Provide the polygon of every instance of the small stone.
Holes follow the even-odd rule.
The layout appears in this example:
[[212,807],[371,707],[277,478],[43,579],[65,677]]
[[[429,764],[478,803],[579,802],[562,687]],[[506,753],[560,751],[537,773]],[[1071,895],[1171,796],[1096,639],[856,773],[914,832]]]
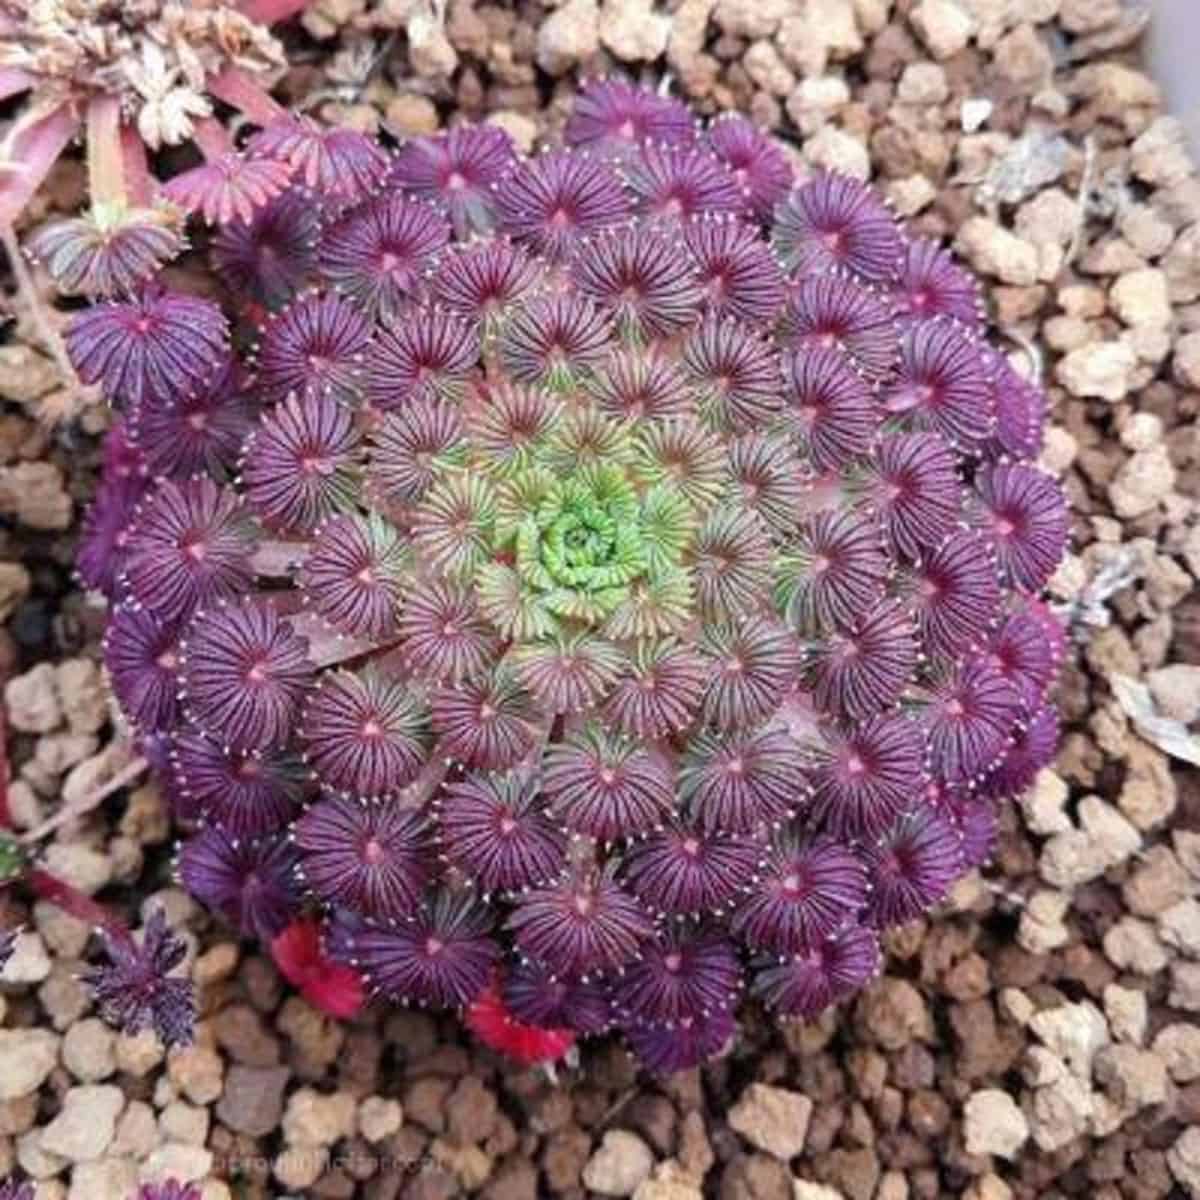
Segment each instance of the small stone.
[[160,1137],[154,1110],[148,1103],[131,1099],[118,1121],[114,1139],[110,1147],[110,1152],[115,1155],[121,1155],[142,1159],[159,1144]]
[[1177,379],[1185,386],[1192,388],[1200,388],[1200,330],[1183,334],[1176,342],[1174,348],[1174,368]]
[[582,1183],[590,1190],[604,1196],[631,1197],[649,1176],[654,1164],[653,1154],[644,1141],[629,1131],[617,1129],[605,1132],[600,1145],[589,1159],[582,1172]]
[[115,1134],[117,1120],[125,1104],[125,1098],[121,1088],[110,1085],[84,1085],[71,1088],[63,1095],[60,1113],[43,1129],[42,1148],[72,1162],[80,1162],[100,1158],[108,1148]]
[[445,78],[453,73],[458,63],[458,57],[445,32],[444,22],[438,14],[417,8],[409,16],[405,27],[408,43],[408,59],[416,73],[425,78]]
[[1166,1002],[1171,1006],[1185,1011],[1200,1012],[1200,963],[1192,962],[1176,961],[1171,964],[1171,983]]
[[180,1182],[194,1182],[202,1179],[211,1172],[213,1164],[213,1153],[201,1146],[178,1142],[168,1142],[158,1147],[149,1154],[141,1166],[140,1175],[143,1182],[162,1182],[169,1179],[174,1179]]
[[812,1101],[800,1093],[755,1082],[744,1090],[728,1113],[727,1119],[730,1127],[756,1148],[785,1161],[803,1152],[813,1106]]
[[1154,975],[1167,965],[1167,954],[1152,925],[1141,919],[1128,915],[1120,918],[1104,935],[1102,944],[1106,957],[1118,968],[1147,976]]
[[0,982],[16,985],[39,984],[50,975],[52,964],[40,933],[24,929],[16,936],[11,956],[0,974]]
[[127,1157],[107,1157],[98,1160],[80,1163],[73,1168],[67,1200],[126,1200],[137,1193],[138,1177],[137,1164]]
[[1152,1050],[1163,1062],[1172,1078],[1178,1083],[1191,1083],[1200,1078],[1200,1025],[1193,1023],[1174,1023],[1164,1027],[1156,1036],[1152,1044]]
[[940,64],[929,62],[918,62],[907,65],[897,85],[897,98],[904,103],[921,105],[942,103],[949,97],[949,87],[945,70]]
[[486,123],[502,130],[511,138],[514,144],[521,153],[529,154],[533,152],[539,132],[537,122],[524,114],[509,110],[500,110],[488,115]]
[[173,1084],[193,1103],[203,1105],[211,1104],[222,1094],[224,1066],[221,1056],[211,1047],[197,1044],[173,1050],[168,1057],[168,1076]]
[[1160,939],[1189,957],[1200,958],[1200,901],[1191,895],[1159,913],[1157,926]]
[[1072,351],[1059,361],[1055,370],[1056,379],[1072,394],[1081,398],[1096,398],[1114,402],[1124,399],[1132,386],[1132,378],[1137,365],[1137,355],[1127,343],[1120,341],[1103,341],[1089,344]]
[[1030,24],[1021,24],[998,41],[993,50],[993,60],[997,74],[1013,86],[1035,92],[1050,81],[1054,74],[1056,64],[1052,52],[1046,42]]
[[0,623],[6,622],[28,595],[32,586],[32,579],[25,567],[18,563],[0,563]]
[[1052,768],[1042,768],[1036,777],[1033,785],[1020,797],[1019,802],[1027,826],[1033,833],[1050,834],[1065,832],[1072,828],[1070,818],[1064,809],[1070,792],[1066,783]]
[[1029,1137],[1028,1123],[1024,1114],[1010,1095],[1001,1089],[984,1089],[971,1094],[964,1107],[964,1136],[967,1153],[977,1155],[992,1155],[1013,1159]]
[[1064,923],[1064,918],[1070,907],[1071,896],[1064,892],[1042,889],[1033,894],[1022,911],[1017,933],[1017,942],[1031,954],[1044,954],[1067,943],[1070,939],[1070,931]]
[[1156,706],[1163,715],[1189,725],[1200,719],[1200,665],[1177,663],[1159,668],[1149,673],[1147,682]]
[[831,1187],[818,1183],[793,1178],[793,1195],[792,1200],[845,1200],[843,1193]]
[[1121,274],[1110,291],[1110,303],[1117,314],[1128,326],[1144,326],[1165,327],[1171,322],[1171,303],[1169,298],[1167,277],[1163,271],[1150,267]]
[[626,62],[652,62],[664,53],[671,28],[671,19],[669,15],[656,9],[653,0],[606,0],[600,15],[599,26],[601,42],[619,59]]
[[403,1110],[399,1102],[391,1098],[380,1096],[369,1096],[360,1103],[358,1114],[358,1130],[368,1142],[374,1143],[382,1141],[399,1130],[403,1123]]
[[712,16],[717,26],[726,34],[750,40],[774,36],[784,17],[794,9],[794,0],[717,0]]
[[1181,121],[1177,117],[1163,116],[1155,120],[1135,141],[1130,148],[1130,164],[1135,175],[1146,183],[1166,187],[1181,183],[1189,177],[1194,170],[1186,132]]
[[961,253],[981,272],[993,276],[1004,283],[1016,286],[1030,286],[1037,282],[1039,274],[1039,259],[1037,247],[1032,243],[1014,234],[995,221],[980,216],[968,219],[959,232],[956,244]]
[[306,1086],[292,1094],[288,1101],[283,1123],[284,1138],[289,1145],[328,1146],[342,1138],[351,1136],[354,1131],[357,1105],[352,1095],[345,1093],[324,1094]]
[[55,842],[46,847],[45,856],[46,868],[54,875],[89,895],[93,895],[111,882],[113,875],[113,865],[110,856],[78,842],[65,843]]
[[1111,982],[1104,988],[1103,995],[1104,1012],[1113,1036],[1120,1041],[1141,1045],[1145,1038],[1148,1019],[1148,1009],[1145,992],[1136,989],[1126,988]]
[[859,138],[828,123],[804,143],[805,158],[816,166],[846,174],[861,180],[869,179],[871,172],[870,154],[866,146]]
[[1030,1106],[1029,1118],[1033,1139],[1042,1151],[1052,1152],[1082,1136],[1087,1131],[1093,1110],[1092,1096],[1087,1084],[1067,1071],[1056,1075],[1043,1085],[1034,1089]]
[[32,529],[44,531],[59,531],[69,528],[73,510],[72,501],[66,490],[63,473],[57,465],[48,461],[22,462],[0,470],[0,513],[10,514],[19,523]]
[[20,1029],[0,1029],[0,1102],[11,1101],[36,1091],[50,1074],[58,1060],[60,1041],[58,1036],[45,1030],[24,1028]]
[[61,1048],[63,1064],[77,1079],[84,1083],[99,1082],[111,1076],[116,1070],[114,1047],[115,1035],[104,1022],[96,1018],[88,1018],[71,1026],[65,1034]]
[[1168,1092],[1167,1071],[1164,1063],[1155,1053],[1127,1044],[1114,1044],[1100,1050],[1095,1057],[1094,1070],[1096,1080],[1125,1113],[1133,1113],[1143,1108],[1162,1103],[1166,1100]]
[[633,1194],[633,1200],[703,1200],[703,1194],[676,1160],[667,1160],[657,1166],[653,1176],[643,1182]]
[[54,668],[50,663],[41,663],[28,671],[9,680],[5,686],[4,697],[10,726],[14,731],[44,734],[57,729],[62,721],[62,710],[57,690]]
[[143,1077],[156,1068],[165,1056],[165,1049],[158,1035],[152,1030],[147,1029],[133,1035],[119,1034],[115,1042],[115,1059],[118,1070],[135,1078]]
[[1118,470],[1109,487],[1109,497],[1117,517],[1128,518],[1139,516],[1152,510],[1173,491],[1177,475],[1166,444],[1160,444],[1146,450],[1133,454]]
[[1052,1053],[1067,1064],[1080,1079],[1090,1079],[1093,1060],[1098,1050],[1110,1042],[1108,1027],[1103,1015],[1090,1000],[1077,1003],[1068,1003],[1036,1013],[1030,1020],[1029,1027]]
[[599,10],[595,0],[569,0],[563,6],[552,11],[540,24],[537,37],[536,58],[538,65],[549,74],[556,76],[564,74],[574,66],[591,58],[599,49]]
[[935,59],[947,59],[958,53],[966,47],[973,27],[972,20],[963,7],[951,0],[922,0],[909,16],[912,25]]
[[208,1109],[191,1105],[178,1099],[167,1104],[160,1115],[159,1126],[164,1140],[180,1142],[195,1145],[204,1145],[207,1139],[210,1118]]
[[389,101],[384,114],[388,129],[395,134],[406,137],[433,135],[439,130],[440,120],[436,107],[429,98],[415,93],[400,92]]
[[1174,813],[1178,800],[1177,787],[1166,756],[1155,748],[1135,738],[1127,744],[1125,778],[1117,798],[1118,808],[1137,829],[1149,831],[1163,824]]
[[1122,894],[1129,911],[1139,916],[1155,917],[1193,894],[1194,886],[1190,878],[1169,847],[1160,844],[1146,850],[1140,861],[1123,885]]
[[291,1072],[285,1067],[257,1067],[234,1064],[227,1073],[223,1092],[216,1108],[217,1118],[226,1126],[235,1132],[251,1137],[265,1137],[279,1127],[283,1109],[283,1096]]
[[1175,1179],[1193,1197],[1200,1196],[1200,1125],[1193,1125],[1184,1129],[1166,1154],[1167,1165]]

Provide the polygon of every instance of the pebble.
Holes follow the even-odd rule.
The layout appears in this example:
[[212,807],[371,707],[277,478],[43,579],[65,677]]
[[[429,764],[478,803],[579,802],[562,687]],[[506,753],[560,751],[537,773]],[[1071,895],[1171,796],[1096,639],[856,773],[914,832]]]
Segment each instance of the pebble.
[[1117,1104],[1124,1114],[1129,1115],[1143,1108],[1163,1103],[1167,1099],[1168,1087],[1167,1069],[1161,1058],[1152,1052],[1127,1044],[1113,1044],[1102,1049],[1097,1053],[1094,1064],[1095,1079]]
[[1019,802],[1027,827],[1034,833],[1046,835],[1069,831],[1073,827],[1065,808],[1070,791],[1066,783],[1052,768],[1042,768],[1036,777],[1032,786],[1020,797]]
[[13,1100],[36,1091],[50,1074],[58,1062],[60,1043],[58,1036],[45,1030],[44,1029],[0,1029],[0,1102]]
[[353,1096],[346,1092],[322,1093],[305,1086],[289,1096],[282,1123],[285,1141],[291,1145],[328,1146],[343,1138],[352,1136],[354,1132],[357,1106]]
[[1131,455],[1118,470],[1108,490],[1109,498],[1117,516],[1127,518],[1140,516],[1152,510],[1173,491],[1177,475],[1166,444],[1159,444],[1150,448]]
[[601,41],[612,53],[624,62],[651,62],[664,53],[671,28],[670,14],[657,10],[652,0],[606,0],[600,15],[599,25]]
[[1144,268],[1122,274],[1113,285],[1110,294],[1110,304],[1119,317],[1129,326],[1142,326],[1165,327],[1170,323],[1172,314],[1166,274],[1160,269]]
[[80,1163],[73,1168],[67,1200],[129,1200],[130,1195],[135,1195],[138,1182],[137,1164],[127,1157],[106,1157],[96,1161]]
[[206,1147],[179,1142],[167,1142],[157,1147],[149,1154],[141,1165],[140,1176],[143,1182],[161,1182],[168,1179],[174,1179],[181,1182],[191,1182],[201,1180],[212,1172],[214,1156]]
[[19,563],[3,562],[0,566],[0,623],[7,622],[14,612],[27,597],[32,587],[32,579],[25,567]]
[[231,1066],[226,1075],[223,1092],[216,1108],[216,1115],[221,1122],[236,1132],[252,1137],[262,1137],[274,1131],[279,1125],[283,1112],[283,1096],[291,1073],[287,1067],[255,1067],[238,1063]]
[[804,143],[805,158],[816,166],[842,173],[861,180],[869,179],[871,174],[871,162],[868,149],[860,139],[831,124],[826,124]]
[[1145,1039],[1148,1019],[1148,1009],[1145,991],[1123,987],[1113,982],[1105,986],[1102,996],[1104,1012],[1113,1036],[1120,1041],[1141,1045]]
[[125,1104],[125,1096],[120,1088],[112,1085],[81,1085],[70,1089],[63,1095],[61,1111],[43,1130],[42,1148],[72,1162],[80,1162],[100,1158],[108,1148],[115,1134],[117,1120]]
[[105,1023],[97,1018],[86,1018],[70,1027],[66,1032],[61,1046],[62,1064],[82,1083],[96,1083],[108,1078],[117,1070],[114,1051],[115,1035]]
[[1200,719],[1200,665],[1185,663],[1175,663],[1151,671],[1147,677],[1147,682],[1156,706],[1162,714],[1186,724],[1191,724]]
[[224,1064],[220,1055],[212,1047],[197,1044],[172,1050],[168,1056],[168,1078],[189,1100],[196,1104],[205,1105],[213,1103],[222,1094],[224,1074]]
[[20,732],[44,734],[57,729],[62,722],[62,709],[57,689],[54,667],[44,661],[23,674],[15,676],[5,684],[4,699],[11,728]]
[[44,854],[46,868],[53,874],[88,895],[93,895],[107,885],[113,879],[113,864],[110,856],[79,842],[54,842],[47,847]]
[[1078,811],[1081,828],[1068,830],[1054,835],[1044,845],[1038,863],[1039,873],[1046,882],[1059,889],[1068,890],[1098,878],[1109,868],[1126,860],[1140,847],[1141,837],[1137,829],[1114,807],[1097,796],[1089,795],[1080,800]]
[[1008,1093],[998,1089],[984,1089],[971,1094],[964,1107],[964,1138],[968,1154],[992,1155],[1013,1159],[1028,1139],[1029,1127],[1025,1115]]
[[587,1161],[582,1173],[583,1184],[590,1190],[604,1196],[619,1197],[633,1196],[642,1183],[647,1180],[654,1165],[653,1154],[644,1141],[629,1131],[616,1129],[605,1133],[599,1146]]
[[793,1178],[793,1200],[845,1200],[843,1193],[831,1187],[818,1183]]
[[1035,245],[1006,229],[997,222],[981,216],[970,217],[963,225],[956,240],[956,247],[979,271],[992,276],[1004,283],[1016,286],[1030,286],[1037,282],[1039,275],[1039,253]]
[[1121,969],[1148,976],[1154,975],[1167,965],[1168,956],[1152,925],[1148,922],[1126,914],[1112,925],[1102,939],[1103,949],[1110,962]]
[[51,971],[51,961],[40,933],[24,929],[16,937],[11,955],[0,974],[0,981],[6,984],[21,985],[37,984],[46,979]]
[[755,1082],[745,1089],[728,1113],[728,1125],[754,1147],[784,1161],[791,1159],[803,1151],[813,1108],[813,1102],[802,1093]]
[[1163,942],[1191,958],[1200,958],[1200,901],[1190,895],[1159,913],[1157,925],[1159,936]]
[[11,515],[19,523],[38,531],[60,531],[69,528],[73,512],[72,500],[66,491],[62,470],[50,461],[21,462],[0,470],[0,513]]
[[1184,1129],[1166,1154],[1166,1160],[1169,1168],[1176,1181],[1194,1197],[1200,1196],[1200,1126],[1194,1125]]
[[1062,358],[1055,367],[1055,377],[1071,394],[1081,398],[1095,398],[1115,402],[1122,400],[1128,395],[1137,363],[1137,355],[1131,346],[1123,341],[1100,341],[1073,350]]
[[1200,1024],[1176,1022],[1165,1026],[1158,1032],[1152,1044],[1152,1050],[1163,1062],[1172,1078],[1178,1083],[1190,1083],[1200,1079]]
[[1161,844],[1148,848],[1122,887],[1122,895],[1130,912],[1140,916],[1155,917],[1192,896],[1194,889],[1192,880],[1168,846]]
[[1060,891],[1041,889],[1031,896],[1022,910],[1017,932],[1017,942],[1031,954],[1044,954],[1066,944],[1070,940],[1071,932],[1063,921],[1071,905],[1071,895]]
[[1052,1053],[1067,1064],[1077,1077],[1086,1080],[1090,1078],[1093,1059],[1098,1051],[1110,1041],[1108,1026],[1101,1011],[1089,1000],[1076,1003],[1069,1003],[1035,1013],[1029,1023],[1030,1028]]
[[403,1109],[399,1102],[392,1098],[381,1096],[369,1096],[360,1102],[358,1113],[358,1130],[368,1142],[380,1142],[397,1132],[403,1124]]
[[599,49],[599,9],[595,0],[568,0],[568,2],[547,15],[538,28],[536,48],[536,59],[539,66],[548,73],[556,76],[563,75],[574,66],[591,58]]
[[935,59],[942,60],[952,57],[966,47],[972,31],[972,21],[967,12],[954,0],[921,0],[909,16],[912,25]]

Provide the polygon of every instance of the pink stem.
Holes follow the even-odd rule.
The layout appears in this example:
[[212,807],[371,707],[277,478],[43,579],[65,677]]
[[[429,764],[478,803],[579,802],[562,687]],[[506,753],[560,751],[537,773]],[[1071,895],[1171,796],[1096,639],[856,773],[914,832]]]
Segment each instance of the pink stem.
[[49,114],[19,123],[9,134],[0,153],[0,227],[13,225],[80,126],[79,118],[65,105],[54,109]]
[[228,131],[214,118],[209,117],[196,120],[193,124],[193,138],[206,160],[210,162],[234,151],[234,146]]
[[87,157],[90,195],[93,203],[117,206],[124,206],[127,197],[120,129],[120,103],[116,96],[103,95],[90,100],[87,110]]
[[286,20],[304,10],[312,0],[240,0],[237,6],[243,14],[251,20],[263,24],[272,24]]
[[38,898],[53,904],[70,915],[94,928],[102,929],[112,937],[131,943],[131,935],[125,924],[112,912],[73,886],[41,868],[30,868],[25,877],[25,881]]
[[6,99],[21,92],[31,89],[35,82],[34,78],[18,68],[0,68],[0,99]]
[[242,112],[253,122],[264,127],[287,116],[287,111],[245,72],[230,65],[208,80],[208,89],[214,96]]
[[145,144],[134,127],[123,123],[120,129],[121,156],[127,193],[131,204],[140,207],[146,207],[152,204],[159,188],[158,183],[150,173]]

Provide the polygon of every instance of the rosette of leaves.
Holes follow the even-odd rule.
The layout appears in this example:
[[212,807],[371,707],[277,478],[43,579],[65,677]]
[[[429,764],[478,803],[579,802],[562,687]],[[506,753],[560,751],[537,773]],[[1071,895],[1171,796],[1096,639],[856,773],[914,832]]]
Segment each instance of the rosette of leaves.
[[[114,601],[105,650],[115,693],[131,723],[152,745],[183,833],[179,875],[190,892],[253,938],[304,942],[291,973],[311,983],[318,962],[352,972],[379,1001],[472,1009],[472,1027],[529,1050],[619,1028],[651,1069],[671,1072],[727,1047],[745,995],[785,1018],[807,1018],[857,991],[878,968],[882,930],[930,911],[965,870],[989,857],[997,811],[1054,752],[1053,682],[1062,642],[1038,595],[1066,544],[1066,511],[1059,488],[1034,465],[1044,408],[1037,391],[990,345],[971,278],[936,246],[911,238],[867,185],[821,171],[797,181],[779,148],[740,116],[697,126],[680,103],[615,80],[586,88],[560,148],[521,159],[498,130],[466,127],[404,144],[383,182],[322,197],[290,187],[247,221],[218,222],[211,262],[230,299],[224,307],[159,288],[82,313],[67,337],[76,361],[121,412],[109,473],[90,519],[80,566]],[[255,151],[269,159],[291,143],[280,128]],[[246,295],[268,316],[249,328]]]

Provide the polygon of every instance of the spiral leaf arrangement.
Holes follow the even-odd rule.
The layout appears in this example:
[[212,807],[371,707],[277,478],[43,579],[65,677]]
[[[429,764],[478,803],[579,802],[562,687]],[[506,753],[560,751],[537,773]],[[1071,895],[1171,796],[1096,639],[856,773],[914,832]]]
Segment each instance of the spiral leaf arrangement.
[[860,988],[879,967],[881,930],[924,914],[991,848],[997,805],[1023,790],[1054,752],[1058,724],[1048,700],[1063,637],[1037,596],[1062,555],[1068,531],[1061,491],[1037,466],[1044,398],[989,343],[975,282],[935,244],[909,237],[867,185],[820,171],[797,180],[782,153],[741,116],[698,126],[680,103],[614,80],[585,87],[559,148],[522,160],[498,129],[465,127],[406,143],[392,156],[362,136],[286,120],[251,137],[242,157],[288,173],[281,193],[246,191],[219,224],[209,254],[228,303],[173,293],[152,279],[79,315],[68,336],[76,368],[121,410],[78,565],[114,601],[105,652],[117,698],[157,765],[186,836],[178,860],[184,886],[248,935],[270,941],[315,916],[323,954],[387,1002],[465,1009],[487,999],[518,1024],[590,1035],[618,1027],[651,1070],[673,1071],[716,1054],[730,1042],[744,991],[781,1017],[808,1018]]

